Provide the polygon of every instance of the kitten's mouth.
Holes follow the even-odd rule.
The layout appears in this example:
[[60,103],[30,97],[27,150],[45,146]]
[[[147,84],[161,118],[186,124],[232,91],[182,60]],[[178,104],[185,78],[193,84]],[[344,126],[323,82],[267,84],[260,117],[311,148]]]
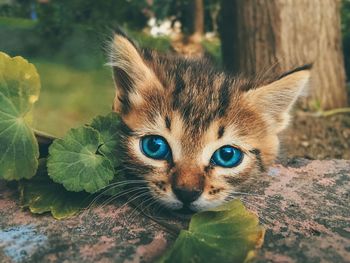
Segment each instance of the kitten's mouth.
[[183,206],[181,209],[177,210],[174,210],[177,212],[183,214],[193,214],[196,212],[187,206]]
[[171,213],[175,215],[175,216],[183,219],[187,219],[191,217],[194,213],[196,213],[197,212],[193,210],[187,205],[183,205],[183,207],[181,209],[171,210]]

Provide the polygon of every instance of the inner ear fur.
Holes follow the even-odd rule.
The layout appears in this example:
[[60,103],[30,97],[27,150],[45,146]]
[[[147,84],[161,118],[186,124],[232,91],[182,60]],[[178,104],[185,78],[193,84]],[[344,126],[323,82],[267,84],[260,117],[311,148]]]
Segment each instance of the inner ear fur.
[[248,90],[244,95],[245,98],[251,106],[256,108],[263,116],[265,120],[269,125],[273,132],[278,133],[287,127],[290,120],[290,115],[289,113],[299,96],[304,93],[309,82],[310,76],[311,65],[307,65],[302,67],[297,68],[282,75],[276,80],[268,84],[255,89]]
[[111,46],[110,61],[109,65],[112,66],[114,79],[116,88],[116,95],[113,107],[114,111],[121,112],[123,107],[133,103],[140,103],[142,99],[142,93],[147,92],[147,89],[154,87],[159,87],[159,83],[154,73],[147,65],[142,57],[142,53],[133,42],[124,35],[119,33],[115,33]]

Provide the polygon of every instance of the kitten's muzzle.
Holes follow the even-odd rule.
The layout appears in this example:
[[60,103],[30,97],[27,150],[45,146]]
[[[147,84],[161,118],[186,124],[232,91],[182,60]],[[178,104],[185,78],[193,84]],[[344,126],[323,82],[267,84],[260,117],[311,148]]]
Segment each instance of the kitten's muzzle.
[[172,174],[172,191],[181,202],[186,206],[193,202],[193,201],[197,200],[202,193],[204,188],[204,177],[202,173],[198,169],[192,168],[188,168],[184,169],[179,169]]

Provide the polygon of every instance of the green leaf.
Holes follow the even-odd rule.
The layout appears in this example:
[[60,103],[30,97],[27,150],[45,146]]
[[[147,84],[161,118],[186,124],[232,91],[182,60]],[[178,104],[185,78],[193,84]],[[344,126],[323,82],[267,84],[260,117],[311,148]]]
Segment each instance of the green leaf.
[[99,149],[99,152],[105,156],[110,160],[114,167],[116,167],[119,165],[117,152],[118,148],[119,138],[119,127],[120,119],[117,113],[112,112],[105,116],[98,116],[92,120],[91,127],[95,128],[100,133],[103,144]]
[[[120,165],[118,155],[118,150],[120,150],[118,146],[120,140],[119,131],[120,118],[118,114],[114,112],[112,112],[105,116],[98,116],[93,119],[91,123],[91,127],[92,127],[99,131],[103,144],[99,147],[98,151],[109,159],[114,167],[115,168]],[[104,191],[104,195],[115,195],[119,193],[119,192],[123,190],[123,186],[116,187],[111,186]],[[118,183],[126,178],[121,174],[115,174],[115,178],[109,184]]]
[[63,139],[56,139],[50,147],[49,149],[48,168],[48,173],[55,183],[56,182],[62,184],[67,190],[78,192],[84,190],[89,193],[93,193],[105,188],[114,176],[114,169],[109,159],[98,152],[99,148],[103,143],[98,131],[91,127],[84,126],[68,131],[68,132]]
[[256,248],[262,245],[264,234],[264,229],[259,224],[257,216],[245,209],[244,205],[238,200],[234,200],[219,207],[211,210],[198,213],[194,215],[191,219],[190,225],[188,230],[182,230],[174,245],[158,262],[218,262],[222,263],[229,262],[246,262],[250,260],[254,257]]
[[18,180],[22,178],[30,178],[35,175],[37,169],[39,153],[38,146],[33,132],[28,125],[28,114],[39,97],[40,87],[40,79],[35,67],[26,60],[21,57],[17,57],[11,58],[5,54],[0,52],[0,179],[13,180]]
[[20,201],[22,207],[28,207],[32,213],[41,214],[50,211],[54,218],[59,219],[63,219],[72,216],[76,214],[89,205],[89,201],[91,201],[91,195],[84,192],[69,192],[61,185],[55,183],[48,177],[46,169],[46,164],[45,160],[41,160],[37,174],[30,180],[26,180],[20,181],[19,189],[20,191]]

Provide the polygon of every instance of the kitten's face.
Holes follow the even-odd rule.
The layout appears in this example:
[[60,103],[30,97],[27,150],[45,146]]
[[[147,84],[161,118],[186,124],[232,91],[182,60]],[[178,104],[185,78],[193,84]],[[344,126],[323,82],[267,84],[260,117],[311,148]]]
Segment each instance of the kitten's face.
[[130,179],[140,179],[145,180],[152,196],[170,209],[180,209],[184,208],[197,211],[217,206],[230,199],[235,192],[239,192],[241,186],[265,170],[274,160],[278,152],[279,143],[277,134],[285,128],[289,120],[288,112],[308,80],[309,70],[299,69],[271,83],[264,85],[233,78],[215,70],[205,61],[185,59],[180,57],[159,55],[154,52],[141,52],[123,36],[116,35],[113,43],[111,63],[114,69],[117,93],[113,109],[120,113],[124,123],[123,134],[123,168]]

